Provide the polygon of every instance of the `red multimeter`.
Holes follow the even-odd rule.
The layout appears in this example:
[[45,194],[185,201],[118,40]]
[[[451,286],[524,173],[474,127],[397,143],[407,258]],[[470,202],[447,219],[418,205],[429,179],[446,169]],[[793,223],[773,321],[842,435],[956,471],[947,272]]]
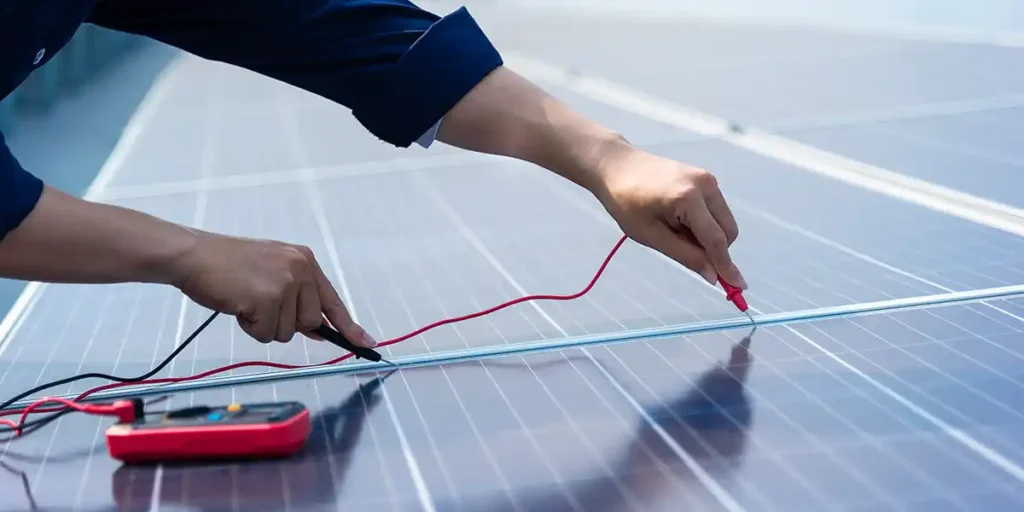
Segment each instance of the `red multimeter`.
[[223,407],[198,406],[173,411],[148,419],[143,415],[132,423],[117,423],[106,430],[108,450],[112,457],[127,463],[150,463],[195,460],[273,458],[293,456],[303,447],[310,430],[310,413],[303,404],[296,402],[234,404]]

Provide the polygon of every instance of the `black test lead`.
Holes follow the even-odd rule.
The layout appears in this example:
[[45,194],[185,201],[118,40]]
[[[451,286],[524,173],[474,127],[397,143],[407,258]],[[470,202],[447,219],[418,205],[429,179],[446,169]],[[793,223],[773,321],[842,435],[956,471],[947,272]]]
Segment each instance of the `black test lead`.
[[356,358],[361,358],[376,362],[383,362],[392,366],[398,367],[398,365],[382,357],[379,353],[372,349],[355,345],[346,339],[342,334],[325,324],[324,323],[313,331],[329,342],[355,355]]
[[718,281],[726,292],[726,298],[730,301],[742,312],[747,316],[751,323],[756,327],[756,323],[748,311],[749,307],[745,299],[742,294],[742,290],[736,287],[731,285],[719,277]]

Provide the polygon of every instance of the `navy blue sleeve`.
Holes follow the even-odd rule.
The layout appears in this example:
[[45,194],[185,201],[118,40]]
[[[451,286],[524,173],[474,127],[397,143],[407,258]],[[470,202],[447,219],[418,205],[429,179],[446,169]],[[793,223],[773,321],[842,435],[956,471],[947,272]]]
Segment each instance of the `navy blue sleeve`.
[[207,59],[230,63],[305,89],[350,108],[361,124],[377,137],[398,147],[407,147],[427,132],[468,92],[503,60],[465,7],[442,18],[403,0],[100,0],[88,21],[108,28],[148,36]]
[[38,178],[25,170],[10,152],[4,140],[2,133],[0,133],[0,241],[13,230],[18,227],[34,208],[40,197],[43,190],[43,182]]

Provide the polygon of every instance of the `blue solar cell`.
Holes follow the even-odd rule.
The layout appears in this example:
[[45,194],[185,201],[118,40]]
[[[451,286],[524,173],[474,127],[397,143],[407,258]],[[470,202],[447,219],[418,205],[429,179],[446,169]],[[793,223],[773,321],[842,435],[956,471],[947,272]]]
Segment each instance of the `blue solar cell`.
[[[1014,192],[1024,186],[1021,170],[1024,158],[1012,151],[986,149],[949,136],[945,138],[930,134],[917,123],[908,127],[903,123],[883,123],[879,125],[856,126],[819,130],[802,131],[786,134],[792,139],[912,176],[988,199],[1019,207],[1024,206],[1024,199]],[[986,128],[971,127],[971,131],[997,132],[998,128]],[[961,121],[958,117],[946,123]]]

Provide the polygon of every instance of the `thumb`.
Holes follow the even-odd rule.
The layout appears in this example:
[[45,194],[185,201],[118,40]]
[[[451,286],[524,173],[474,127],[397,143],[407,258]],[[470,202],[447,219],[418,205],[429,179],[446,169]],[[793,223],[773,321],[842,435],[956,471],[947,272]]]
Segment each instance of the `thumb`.
[[[327,341],[323,337],[316,333],[312,331],[309,331],[301,333],[306,337],[314,341],[320,342]],[[324,325],[330,325],[330,323],[327,319],[322,317],[321,322]]]
[[315,259],[310,257],[310,261],[312,265],[324,315],[331,325],[341,334],[353,344],[366,348],[374,348],[378,342],[367,332],[354,322],[335,288],[331,284]]
[[236,318],[237,323],[243,332],[258,342],[266,344],[271,341],[262,334],[257,321],[244,315],[237,315]]
[[341,334],[352,343],[358,346],[369,348],[375,347],[378,343],[370,334],[352,320],[350,315],[344,305],[340,300],[332,301],[331,300],[324,306],[324,313],[331,325]]
[[375,348],[378,344],[377,340],[360,326],[350,320],[347,325],[335,326],[339,332],[355,345],[367,348]]

